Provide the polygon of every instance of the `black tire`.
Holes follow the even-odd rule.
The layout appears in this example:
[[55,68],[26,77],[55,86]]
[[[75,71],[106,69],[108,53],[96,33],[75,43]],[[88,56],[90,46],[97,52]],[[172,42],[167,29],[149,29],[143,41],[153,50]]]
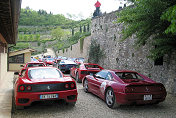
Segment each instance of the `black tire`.
[[88,93],[89,92],[88,89],[88,80],[85,78],[83,85],[84,89],[84,92]]
[[77,71],[76,75],[76,79],[77,83],[81,83],[81,80],[79,79],[79,75]]
[[16,109],[19,110],[23,110],[24,108],[24,106],[16,106]]
[[112,88],[108,88],[106,91],[105,96],[105,101],[108,107],[113,109],[118,107],[121,106],[117,103],[116,102],[116,98],[114,92]]

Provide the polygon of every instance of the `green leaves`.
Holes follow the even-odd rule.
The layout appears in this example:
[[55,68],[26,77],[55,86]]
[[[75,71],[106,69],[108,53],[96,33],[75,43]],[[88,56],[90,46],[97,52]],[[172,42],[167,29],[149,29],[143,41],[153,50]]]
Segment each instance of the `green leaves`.
[[169,26],[165,31],[166,34],[173,33],[171,34],[176,34],[176,16],[175,18],[176,14],[176,5],[172,5],[174,6],[169,7],[163,14],[161,17],[162,20],[166,20],[171,23],[170,24]]
[[123,40],[124,40],[132,36],[132,35],[136,36],[137,41],[136,39],[135,45],[139,47],[145,45],[145,43],[149,41],[150,38],[153,38],[150,41],[153,46],[158,45],[155,49],[151,51],[151,53],[150,57],[153,59],[163,56],[164,54],[168,54],[168,51],[172,52],[176,48],[172,46],[170,42],[171,42],[171,40],[174,45],[176,42],[175,38],[176,28],[176,16],[175,18],[176,10],[176,1],[164,0],[134,0],[134,5],[129,7],[125,8],[118,13],[117,14],[117,23],[123,23],[124,27],[122,31],[123,36]]

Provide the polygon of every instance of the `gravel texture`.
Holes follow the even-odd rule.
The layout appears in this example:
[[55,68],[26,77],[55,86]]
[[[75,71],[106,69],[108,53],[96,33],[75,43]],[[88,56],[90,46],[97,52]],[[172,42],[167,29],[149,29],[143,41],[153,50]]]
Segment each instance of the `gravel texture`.
[[76,105],[73,107],[70,106],[65,104],[64,101],[56,101],[52,102],[48,101],[48,102],[32,104],[32,105],[28,107],[23,110],[17,110],[13,109],[12,112],[12,118],[167,118],[175,118],[176,116],[176,106],[175,108],[176,102],[176,97],[173,96],[169,94],[168,95],[165,101],[157,105],[153,105],[133,106],[126,105],[124,106],[120,106],[120,107],[116,109],[112,109],[108,108],[104,101],[102,100],[98,97],[90,93],[85,93],[83,90],[82,84],[78,83],[77,85],[78,91],[78,99]]

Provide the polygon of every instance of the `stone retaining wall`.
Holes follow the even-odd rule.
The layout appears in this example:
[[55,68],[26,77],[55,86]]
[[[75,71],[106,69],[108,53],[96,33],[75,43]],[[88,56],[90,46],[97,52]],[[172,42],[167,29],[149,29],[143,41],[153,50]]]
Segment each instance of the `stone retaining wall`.
[[89,36],[84,39],[83,47],[83,51],[80,50],[80,41],[77,42],[79,43],[72,45],[72,51],[70,46],[70,48],[67,48],[67,51],[65,48],[64,54],[62,50],[61,50],[58,52],[57,53],[58,56],[62,56],[76,58],[81,57],[85,58],[86,63],[88,59],[88,52],[90,44],[91,38],[91,36]]
[[158,82],[162,82],[165,86],[168,92],[172,93],[176,93],[176,81],[173,80],[176,80],[176,52],[173,53],[171,57],[167,56],[168,55],[164,56],[163,61],[163,65],[155,65],[153,60],[148,59],[147,57],[149,54],[149,50],[155,47],[151,47],[147,44],[137,50],[134,46],[134,41],[135,41],[134,37],[131,37],[131,38],[124,41],[120,41],[122,38],[122,34],[120,33],[122,29],[123,25],[114,23],[115,22],[117,18],[116,16],[116,12],[111,12],[113,13],[110,13],[94,19],[92,19],[92,23],[91,36],[92,40],[96,40],[97,43],[100,44],[101,48],[104,49],[104,52],[106,56],[100,60],[99,64],[105,68],[110,69],[125,69],[137,71],[149,77]]

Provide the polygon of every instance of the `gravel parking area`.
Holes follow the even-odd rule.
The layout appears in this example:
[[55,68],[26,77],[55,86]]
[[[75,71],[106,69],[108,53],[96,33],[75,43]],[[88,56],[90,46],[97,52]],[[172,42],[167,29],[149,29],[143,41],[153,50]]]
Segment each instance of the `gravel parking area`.
[[134,106],[130,106],[128,105],[122,106],[116,109],[112,109],[108,108],[104,101],[99,98],[96,96],[90,93],[85,93],[83,90],[82,84],[78,83],[77,85],[78,91],[78,100],[75,106],[76,107],[72,107],[68,105],[67,105],[62,101],[40,103],[32,104],[34,105],[28,107],[23,110],[12,110],[12,118],[109,118],[159,118],[175,118],[176,116],[176,106],[175,108],[176,102],[176,97],[173,96],[169,94],[164,102],[157,105],[152,105]]

